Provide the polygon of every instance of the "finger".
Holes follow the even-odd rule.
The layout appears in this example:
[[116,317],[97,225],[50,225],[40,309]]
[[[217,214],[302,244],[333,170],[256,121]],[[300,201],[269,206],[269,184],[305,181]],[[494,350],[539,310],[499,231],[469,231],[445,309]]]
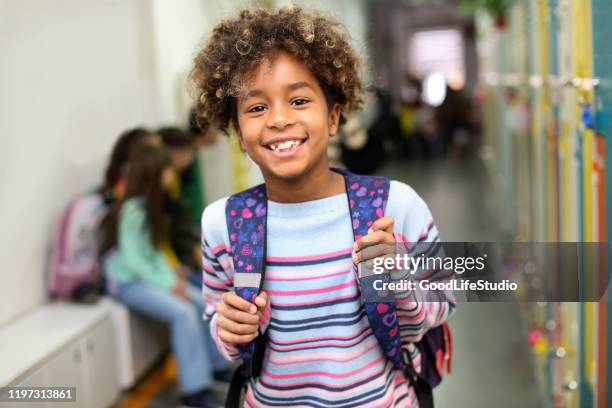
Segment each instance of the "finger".
[[217,310],[220,315],[222,315],[228,319],[238,323],[251,324],[257,324],[259,320],[258,314],[253,314],[245,312],[222,303],[219,306]]
[[222,328],[232,333],[240,335],[246,335],[251,334],[258,331],[258,324],[246,324],[238,323],[228,319],[225,315],[219,315],[217,319],[217,325]]
[[268,296],[266,292],[265,291],[261,291],[255,300],[255,303],[261,311],[263,309],[267,306],[268,302]]
[[381,230],[385,231],[389,233],[393,233],[394,222],[394,218],[389,216],[385,216],[375,221],[370,228],[368,232],[372,232],[376,231]]
[[222,295],[222,301],[235,308],[243,311],[253,314],[257,312],[257,307],[251,303],[243,299],[233,292],[227,292]]
[[244,344],[248,343],[253,340],[257,337],[258,333],[247,335],[238,335],[229,332],[222,328],[218,328],[218,335],[220,339],[226,343],[233,344]]
[[396,250],[395,245],[391,244],[376,244],[378,245],[369,246],[365,248],[361,251],[356,254],[359,262],[363,262],[368,260],[372,260],[376,258],[381,257],[393,256],[396,254]]
[[391,244],[396,242],[393,235],[381,230],[378,230],[360,238],[361,239],[357,240],[353,246],[353,249],[357,252],[361,251],[365,247],[385,243]]

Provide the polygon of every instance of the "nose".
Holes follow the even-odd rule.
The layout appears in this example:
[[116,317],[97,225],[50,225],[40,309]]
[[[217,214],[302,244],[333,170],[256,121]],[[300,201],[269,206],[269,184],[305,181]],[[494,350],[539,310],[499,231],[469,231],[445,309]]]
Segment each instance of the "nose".
[[276,106],[270,110],[269,118],[267,122],[267,127],[282,130],[294,124],[295,121],[290,112],[286,106]]

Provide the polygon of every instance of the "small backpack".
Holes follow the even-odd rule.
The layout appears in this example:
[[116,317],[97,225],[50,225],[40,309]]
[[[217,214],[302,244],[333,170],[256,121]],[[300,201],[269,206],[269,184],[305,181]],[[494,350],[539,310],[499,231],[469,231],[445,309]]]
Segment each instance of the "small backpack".
[[98,228],[106,210],[105,200],[100,193],[89,193],[73,198],[63,212],[55,232],[50,255],[48,289],[52,295],[63,299],[90,302],[96,300],[99,289],[100,273],[98,259]]
[[[416,373],[410,353],[401,345],[395,301],[391,292],[373,290],[372,279],[382,279],[384,283],[392,281],[389,273],[361,277],[355,267],[363,306],[374,334],[386,357],[394,364],[395,368],[403,371],[416,392],[420,408],[434,407],[432,389],[441,382],[445,362],[449,373],[451,346],[450,330],[446,324],[430,329],[415,345],[421,353],[421,372]],[[229,197],[226,206],[226,219],[233,257],[235,293],[252,303],[263,286],[265,275],[267,200],[265,183]],[[331,169],[344,176],[355,241],[365,235],[374,221],[384,215],[391,181],[383,177],[356,175],[341,169]],[[266,344],[265,333],[261,333],[252,342],[237,346],[244,363],[234,373],[225,406],[231,408],[239,406],[241,393],[250,378],[257,377],[261,371]]]

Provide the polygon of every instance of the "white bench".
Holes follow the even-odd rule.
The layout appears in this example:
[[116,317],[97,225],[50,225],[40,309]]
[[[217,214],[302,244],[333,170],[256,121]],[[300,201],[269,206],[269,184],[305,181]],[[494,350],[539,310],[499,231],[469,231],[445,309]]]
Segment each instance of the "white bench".
[[111,311],[116,337],[119,386],[125,391],[133,386],[151,367],[162,355],[168,348],[168,326],[147,317],[110,298],[105,298],[103,301]]
[[[58,403],[36,403],[36,407],[86,407],[97,408],[110,406],[118,399],[121,389],[128,389],[145,373],[167,348],[167,330],[164,326],[127,309],[127,307],[108,298],[104,298],[95,305],[80,305],[60,302],[45,304],[18,320],[0,329],[0,386],[40,387],[45,386],[76,386],[76,402]],[[15,403],[0,403],[1,407],[15,406]]]
[[[51,303],[40,307],[13,323],[0,329],[0,386],[40,387],[47,386],[67,386],[76,387],[76,402],[56,403],[36,403],[36,407],[88,407],[95,408],[106,407],[115,402],[119,394],[119,386],[117,380],[116,350],[114,328],[109,308],[102,304],[90,306],[59,303]],[[16,406],[18,403],[0,403],[0,406]]]

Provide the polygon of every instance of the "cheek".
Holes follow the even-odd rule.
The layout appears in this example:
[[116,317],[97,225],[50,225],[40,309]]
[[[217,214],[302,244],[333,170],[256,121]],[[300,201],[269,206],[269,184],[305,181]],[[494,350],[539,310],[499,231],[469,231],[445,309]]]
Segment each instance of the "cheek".
[[251,118],[247,120],[240,121],[240,136],[243,146],[248,150],[255,146],[259,144],[261,126],[253,119]]
[[316,134],[318,143],[327,144],[329,140],[330,132],[330,124],[327,118],[328,113],[326,109],[322,109],[310,116],[308,123],[309,123],[309,127],[312,133]]

